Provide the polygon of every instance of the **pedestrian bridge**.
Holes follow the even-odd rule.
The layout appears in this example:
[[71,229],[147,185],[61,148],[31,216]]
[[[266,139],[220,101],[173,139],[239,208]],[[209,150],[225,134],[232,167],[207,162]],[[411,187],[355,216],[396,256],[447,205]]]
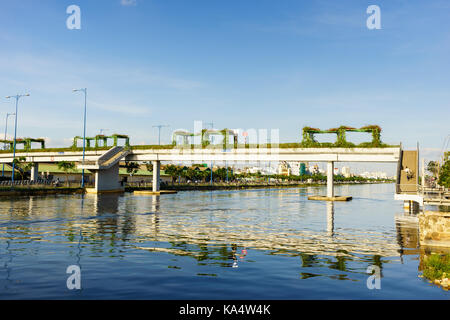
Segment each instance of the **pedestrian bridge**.
[[[153,175],[153,191],[159,191],[160,161],[173,162],[199,162],[226,161],[230,163],[261,162],[293,161],[306,162],[327,162],[328,177],[327,182],[327,197],[334,198],[333,182],[334,162],[362,162],[399,163],[401,151],[401,147],[371,148],[263,148],[237,148],[226,150],[222,148],[185,148],[181,147],[167,148],[150,148],[146,149],[135,146],[128,148],[115,146],[108,150],[86,150],[84,162],[82,151],[27,151],[16,153],[16,158],[24,157],[26,162],[35,164],[32,170],[32,180],[37,178],[39,163],[54,163],[62,161],[77,162],[78,168],[90,170],[96,174],[96,183],[94,192],[110,192],[120,190],[119,182],[119,161],[134,161],[139,162],[152,161],[154,166]],[[13,163],[13,153],[0,153],[0,163]]]

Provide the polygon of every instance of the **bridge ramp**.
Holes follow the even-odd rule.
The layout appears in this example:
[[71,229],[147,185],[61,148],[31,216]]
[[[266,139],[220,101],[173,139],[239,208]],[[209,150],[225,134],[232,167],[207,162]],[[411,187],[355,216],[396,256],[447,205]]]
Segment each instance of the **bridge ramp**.
[[399,163],[399,168],[397,178],[397,193],[404,194],[417,194],[419,190],[418,189],[419,164],[418,155],[418,150],[407,150],[409,151],[402,150],[401,153]]
[[130,150],[122,147],[117,146],[110,149],[98,158],[99,159],[89,161],[85,161],[84,164],[82,163],[77,166],[79,169],[98,170],[105,170],[109,169],[119,163],[119,161],[126,157],[130,152]]

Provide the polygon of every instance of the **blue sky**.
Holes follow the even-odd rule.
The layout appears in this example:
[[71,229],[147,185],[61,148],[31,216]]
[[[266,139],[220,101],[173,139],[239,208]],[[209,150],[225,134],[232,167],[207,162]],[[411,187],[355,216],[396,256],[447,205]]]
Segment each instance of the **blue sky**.
[[[83,96],[71,92],[73,88],[88,87],[88,135],[95,135],[102,129],[109,129],[106,133],[125,133],[130,135],[134,144],[157,143],[157,130],[151,126],[162,123],[172,126],[162,131],[162,142],[168,142],[171,130],[182,128],[193,130],[194,120],[213,121],[217,128],[280,129],[280,141],[285,142],[299,141],[301,128],[305,125],[326,129],[343,124],[358,127],[368,124],[378,124],[383,128],[382,139],[388,143],[401,143],[412,149],[418,141],[425,156],[436,157],[449,131],[450,107],[450,1],[288,1],[248,0],[244,1],[184,0],[36,1],[1,1],[0,15],[0,123],[4,123],[5,113],[14,111],[13,101],[2,97],[27,91],[32,95],[20,101],[18,136],[48,137],[50,146],[67,146],[73,136],[82,134]],[[366,26],[366,9],[371,3],[381,7],[381,30],[369,30]],[[81,30],[66,29],[67,8],[71,3],[81,7]]]

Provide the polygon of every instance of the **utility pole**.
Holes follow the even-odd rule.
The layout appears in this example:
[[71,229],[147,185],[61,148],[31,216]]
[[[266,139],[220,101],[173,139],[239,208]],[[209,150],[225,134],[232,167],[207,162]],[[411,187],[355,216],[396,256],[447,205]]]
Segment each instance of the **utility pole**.
[[[8,120],[9,116],[15,115],[15,113],[7,113],[6,117],[5,132],[4,136],[4,140],[6,140],[7,134]],[[4,168],[5,164],[3,164],[2,167],[2,177],[4,177]],[[4,149],[6,150],[6,142],[4,145]]]
[[[83,129],[83,154],[82,163],[84,167],[85,159],[85,152],[86,132],[86,119],[87,99],[87,88],[83,88],[81,89],[73,89],[73,92],[83,92],[84,94],[84,115],[83,119],[84,124]],[[85,182],[85,171],[83,167],[82,172],[82,176],[81,187],[84,188]]]
[[160,136],[161,128],[165,127],[169,127],[169,125],[156,125],[152,127],[157,128],[158,128],[158,145],[160,145]]
[[16,144],[16,140],[17,124],[18,104],[19,99],[22,97],[26,96],[30,96],[31,95],[27,93],[27,94],[20,95],[18,94],[15,96],[7,96],[6,99],[15,98],[16,102],[15,107],[15,125],[14,138],[13,153],[13,157],[12,176],[12,187],[14,186],[14,182],[15,166],[15,162]]
[[[211,170],[210,175],[211,173],[210,179],[210,183],[212,187],[213,184],[213,171],[212,173],[213,167],[213,161],[211,161]],[[213,121],[209,123],[205,123],[205,125],[210,125],[212,130],[214,127],[214,123]],[[214,137],[211,137],[211,144],[213,143],[214,139]]]
[[205,123],[205,125],[210,125],[212,130],[214,127],[214,122],[209,122],[211,123]]

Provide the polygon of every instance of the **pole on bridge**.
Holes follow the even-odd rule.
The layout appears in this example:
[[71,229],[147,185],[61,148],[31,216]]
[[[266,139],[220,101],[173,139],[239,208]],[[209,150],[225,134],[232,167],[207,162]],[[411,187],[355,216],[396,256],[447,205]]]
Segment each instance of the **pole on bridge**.
[[[84,93],[84,114],[83,123],[84,121],[83,130],[83,155],[82,162],[83,166],[85,162],[85,158],[86,138],[86,119],[87,99],[87,88],[83,88],[81,89],[74,89],[73,92],[77,92],[80,91]],[[85,185],[85,171],[83,167],[82,171],[82,175],[81,186],[83,189]]]
[[[8,120],[9,116],[15,115],[15,113],[7,113],[6,118],[5,129],[4,140],[6,140],[7,136]],[[4,177],[4,169],[5,165],[3,162],[2,169],[2,177]],[[6,143],[3,145],[5,145],[4,149],[6,150]]]
[[334,197],[334,183],[333,179],[334,173],[334,163],[333,161],[329,161],[327,164],[327,197],[330,198]]
[[14,98],[16,99],[15,110],[15,127],[14,134],[13,153],[12,173],[12,186],[14,186],[15,163],[16,143],[17,142],[16,140],[17,134],[16,136],[17,128],[18,106],[18,102],[21,97],[30,96],[30,94],[26,93],[28,94],[24,94],[20,95],[18,94],[15,96],[8,96],[6,97],[7,99]]
[[213,163],[211,160],[211,164],[210,179],[210,184],[212,187],[213,183]]

